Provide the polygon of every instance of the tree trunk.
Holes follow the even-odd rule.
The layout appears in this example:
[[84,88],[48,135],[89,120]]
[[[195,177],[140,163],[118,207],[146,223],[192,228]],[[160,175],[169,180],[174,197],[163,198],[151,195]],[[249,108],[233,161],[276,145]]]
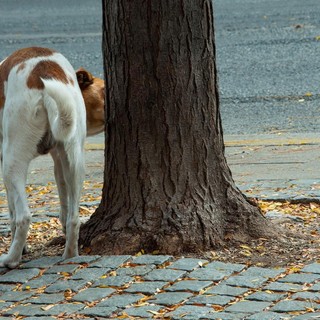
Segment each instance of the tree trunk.
[[212,249],[223,244],[227,240],[248,239],[249,237],[266,236],[268,225],[256,206],[251,205],[236,187],[225,159],[219,104],[215,58],[213,11],[211,0],[171,0],[153,1],[103,0],[103,42],[106,82],[106,156],[102,203],[82,229],[81,238],[82,243],[91,246],[94,253],[131,254],[143,249],[147,252],[157,250],[162,253],[177,254],[184,252],[196,252]]

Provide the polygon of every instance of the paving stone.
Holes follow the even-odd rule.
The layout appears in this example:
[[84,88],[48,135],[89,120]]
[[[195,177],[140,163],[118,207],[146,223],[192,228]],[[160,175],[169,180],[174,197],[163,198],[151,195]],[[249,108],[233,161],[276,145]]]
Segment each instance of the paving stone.
[[20,302],[25,300],[36,294],[34,292],[20,291],[9,291],[4,293],[3,293],[0,298],[1,300],[5,301],[16,302]]
[[98,255],[93,255],[91,256],[79,256],[64,260],[59,263],[64,265],[67,264],[85,264],[83,263],[89,264],[96,261],[102,257]]
[[320,274],[320,263],[311,263],[313,264],[306,265],[301,271],[303,272],[307,272]]
[[203,259],[187,258],[181,258],[174,262],[169,266],[166,268],[178,269],[187,271],[191,271],[195,269],[199,268],[209,263],[208,262],[208,261]]
[[204,281],[205,280],[215,281],[219,281],[225,278],[226,277],[230,276],[233,272],[232,270],[224,270],[218,271],[217,269],[204,267],[205,268],[197,269],[195,270],[190,273],[188,277],[191,278]]
[[240,275],[247,276],[258,276],[266,278],[274,278],[280,275],[286,271],[284,268],[277,269],[273,269],[257,267],[250,267],[244,272]]
[[156,265],[160,265],[173,259],[173,257],[168,255],[140,255],[142,256],[134,257],[133,259],[133,263],[138,264],[143,264],[147,265],[149,264]]
[[56,293],[63,292],[66,290],[72,290],[73,292],[77,292],[87,284],[87,282],[83,280],[76,280],[78,281],[72,280],[58,280],[58,281],[47,287],[45,290],[46,293]]
[[174,305],[180,303],[194,295],[190,294],[192,293],[184,292],[167,292],[163,293],[160,293],[158,294],[153,298],[148,301],[151,302],[162,305]]
[[241,287],[254,288],[258,288],[268,281],[268,279],[264,277],[256,276],[249,276],[239,275],[237,276],[231,277],[226,280],[225,282],[227,285]]
[[320,282],[319,282],[315,284],[308,289],[311,291],[320,291]]
[[213,262],[212,262],[207,265],[206,264],[206,268],[219,270],[222,271],[231,271],[232,273],[237,272],[239,272],[246,268],[246,265],[242,264],[224,263],[225,262],[215,261]]
[[75,301],[86,302],[92,302],[100,300],[107,297],[108,296],[115,292],[115,290],[108,288],[89,288],[80,292],[71,298]]
[[37,296],[31,298],[26,301],[26,303],[39,304],[55,304],[64,300],[65,300],[64,294],[62,293],[59,293],[55,294],[41,294]]
[[125,292],[136,293],[140,293],[150,295],[156,294],[154,293],[158,292],[156,291],[161,289],[166,285],[168,285],[168,282],[160,281],[144,281],[146,282],[132,283],[128,288],[124,290]]
[[126,314],[132,317],[151,318],[152,318],[153,314],[152,311],[155,312],[157,312],[163,308],[161,306],[153,305],[148,305],[146,306],[138,307],[134,307],[126,308],[123,314],[125,315]]
[[93,281],[107,274],[111,269],[109,268],[82,268],[84,269],[80,269],[77,271],[75,273],[71,278],[71,280],[81,280],[81,279],[89,281]]
[[320,279],[320,272],[319,274],[305,273],[297,273],[293,274],[290,274],[286,276],[283,278],[276,280],[279,282],[292,283],[303,284],[308,283],[308,284],[312,283],[317,280]]
[[274,305],[271,309],[271,311],[278,312],[289,312],[300,311],[304,311],[307,309],[305,308],[310,308],[319,309],[320,305],[307,301],[287,300],[283,300],[285,301],[281,301]]
[[37,319],[46,320],[53,320],[57,319],[49,316],[39,316],[37,317],[26,317],[23,319],[32,320],[39,320]]
[[68,265],[55,265],[50,268],[46,270],[44,274],[61,274],[59,273],[65,274],[67,273],[71,275],[72,274],[81,266],[79,265],[75,265],[72,264]]
[[87,316],[96,317],[104,317],[101,319],[105,319],[113,314],[118,308],[116,307],[93,307],[91,308],[87,308],[78,312],[78,314],[82,314]]
[[22,264],[21,268],[42,268],[40,269],[48,268],[61,261],[62,259],[62,257],[56,256],[46,256],[37,259],[26,262]]
[[213,305],[220,305],[222,306],[227,304],[236,298],[231,296],[215,295],[208,295],[204,294],[202,295],[198,295],[189,299],[186,303],[187,304],[194,304]]
[[[0,312],[8,308],[16,302],[5,302],[1,300],[1,297],[0,300],[1,301],[0,304],[1,304],[0,307],[1,307]],[[8,318],[3,318],[6,320],[8,320]],[[0,315],[0,319],[2,318]]]
[[320,301],[320,293],[319,291],[315,292],[307,291],[302,291],[304,292],[300,292],[296,293],[291,297],[292,299],[303,300]]
[[246,299],[249,300],[261,301],[270,302],[274,302],[284,298],[288,295],[285,294],[275,293],[263,291],[259,291],[257,292],[256,292],[247,296]]
[[1,284],[0,282],[0,296],[1,294],[1,293],[13,290],[15,288],[16,288],[17,285],[15,284],[10,284],[12,285],[6,284]]
[[183,280],[175,283],[171,286],[166,288],[165,290],[168,291],[184,291],[199,292],[202,290],[203,290],[213,284],[213,282],[209,281],[189,280]]
[[165,269],[157,269],[153,270],[143,277],[145,280],[156,281],[175,281],[180,278],[182,278],[185,274],[186,272],[181,270]]
[[134,281],[135,280],[133,277],[127,276],[111,276],[104,278],[100,278],[94,281],[93,286],[94,287],[102,287],[100,288],[109,287],[121,287]]
[[61,275],[55,274],[45,274],[40,277],[33,280],[28,281],[24,284],[22,286],[23,291],[29,287],[31,289],[37,289],[46,286],[50,285],[56,281],[61,278]]
[[264,287],[265,290],[277,291],[284,292],[296,292],[302,290],[302,286],[298,284],[292,284],[277,282],[273,282]]
[[10,269],[4,267],[0,267],[0,275],[5,273],[9,271]]
[[145,296],[141,294],[118,294],[111,297],[106,299],[107,300],[102,301],[95,306],[99,307],[114,307],[123,308],[137,302]]
[[[242,320],[246,319],[249,315],[248,313],[238,313],[234,314],[225,312],[219,312],[211,314],[207,315],[205,318],[202,319],[206,319],[223,320]],[[271,320],[270,318],[269,320]]]
[[266,308],[270,306],[270,303],[268,302],[252,301],[241,301],[237,303],[230,306],[225,309],[226,312],[230,312],[251,313],[255,313],[263,311]]
[[13,315],[18,316],[16,315],[25,316],[47,316],[58,315],[64,313],[68,315],[69,314],[78,313],[81,309],[85,308],[83,304],[58,304],[49,309],[47,309],[47,305],[20,305],[4,312],[3,311],[3,315]]
[[105,256],[98,260],[93,263],[90,264],[90,267],[102,267],[114,269],[119,267],[124,263],[131,260],[133,258],[129,255],[118,255],[116,256]]
[[308,313],[301,315],[293,317],[292,320],[313,320],[320,319],[320,312],[311,312],[313,313]]
[[[120,268],[116,270],[117,275],[122,276],[143,276],[147,274],[156,267],[154,266],[156,265],[147,265],[143,266],[139,266],[126,268]],[[165,270],[164,268],[163,270]]]
[[197,306],[185,305],[180,307],[173,311],[166,314],[165,317],[169,317],[171,319],[177,319],[181,320],[182,319],[187,320],[208,319],[209,314],[213,314],[216,313],[212,308],[203,306]]
[[15,269],[10,271],[5,274],[0,276],[0,283],[24,283],[33,278],[39,275],[40,271],[39,269],[35,268],[30,268],[32,269],[27,269],[22,271],[21,269]]
[[291,316],[282,313],[278,313],[265,311],[266,312],[260,312],[250,316],[251,317],[246,318],[246,320],[290,320],[291,318]]
[[231,286],[224,284],[220,284],[218,285],[213,287],[206,291],[206,294],[218,294],[232,296],[238,296],[248,291],[248,288],[243,288]]

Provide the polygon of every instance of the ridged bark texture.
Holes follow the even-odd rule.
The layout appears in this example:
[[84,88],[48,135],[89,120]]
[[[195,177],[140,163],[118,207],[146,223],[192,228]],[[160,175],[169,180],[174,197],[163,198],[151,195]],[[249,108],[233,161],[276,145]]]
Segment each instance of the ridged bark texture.
[[104,0],[103,5],[103,43],[106,83],[106,157],[103,196],[100,206],[82,230],[81,240],[86,245],[90,245],[95,253],[134,253],[142,249],[147,251],[158,250],[163,253],[178,254],[184,252],[197,252],[214,248],[224,243],[226,237],[240,239],[263,234],[267,224],[256,207],[251,205],[236,187],[225,159],[223,137],[219,107],[215,53],[213,11],[211,0],[134,0]]

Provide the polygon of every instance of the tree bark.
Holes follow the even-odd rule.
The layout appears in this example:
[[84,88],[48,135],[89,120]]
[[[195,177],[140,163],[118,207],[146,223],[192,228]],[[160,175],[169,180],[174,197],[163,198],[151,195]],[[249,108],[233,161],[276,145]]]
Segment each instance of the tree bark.
[[257,207],[249,203],[236,187],[225,158],[223,136],[219,107],[219,99],[215,61],[214,26],[212,0],[169,0],[155,1],[103,0],[103,44],[106,85],[106,139],[104,183],[102,201],[99,207],[82,229],[81,236],[82,243],[93,248],[94,253],[131,254],[143,249],[147,252],[158,250],[162,253],[177,254],[184,252],[197,252],[214,249],[229,240],[244,240],[251,237],[264,236],[271,230]]

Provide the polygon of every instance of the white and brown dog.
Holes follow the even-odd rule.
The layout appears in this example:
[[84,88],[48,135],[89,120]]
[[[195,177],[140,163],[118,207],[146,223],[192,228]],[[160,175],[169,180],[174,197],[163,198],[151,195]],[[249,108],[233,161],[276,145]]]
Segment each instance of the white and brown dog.
[[50,152],[54,162],[54,172],[60,199],[60,218],[66,237],[66,243],[63,258],[69,258],[78,255],[79,219],[78,215],[80,194],[82,188],[84,176],[84,141],[86,136],[101,132],[104,128],[104,81],[94,77],[82,68],[76,73],[70,63],[62,54],[46,48],[33,47],[18,50],[0,63],[0,148],[2,163],[3,180],[6,188],[11,222],[12,242],[8,254],[0,256],[0,266],[14,268],[19,264],[25,245],[31,217],[26,198],[25,187],[28,169],[31,160],[38,156]]

